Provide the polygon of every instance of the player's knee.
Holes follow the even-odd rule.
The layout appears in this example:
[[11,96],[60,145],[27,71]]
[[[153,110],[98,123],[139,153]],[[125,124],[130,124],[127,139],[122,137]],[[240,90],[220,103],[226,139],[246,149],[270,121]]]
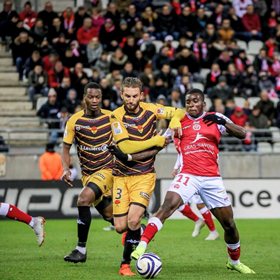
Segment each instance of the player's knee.
[[115,225],[115,228],[116,232],[120,234],[124,233],[127,229],[127,228],[121,225]]
[[177,203],[176,205],[171,203],[162,203],[164,204],[160,207],[162,208],[160,209],[163,215],[168,217],[169,216],[174,213],[177,208]]
[[91,202],[89,198],[85,196],[81,195],[80,197],[79,195],[77,202],[77,206],[91,206]]
[[140,227],[141,219],[138,217],[129,217],[128,220],[128,226],[131,230],[135,230],[139,228]]

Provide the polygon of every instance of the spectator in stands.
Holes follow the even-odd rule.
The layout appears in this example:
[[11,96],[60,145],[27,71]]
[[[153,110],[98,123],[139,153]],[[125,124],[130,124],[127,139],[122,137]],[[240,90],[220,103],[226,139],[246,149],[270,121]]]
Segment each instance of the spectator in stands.
[[226,77],[228,86],[232,89],[233,94],[236,95],[240,96],[241,94],[241,85],[242,79],[241,81],[241,76],[237,70],[236,69],[234,64],[232,63],[230,63],[227,68],[226,75],[225,75]]
[[176,24],[177,16],[170,4],[165,4],[162,8],[160,14],[159,12],[158,17],[156,21],[156,28],[155,35],[158,40],[164,40],[164,38],[168,35],[172,35],[175,39],[176,41],[179,37],[179,33],[176,29]]
[[253,129],[261,129],[268,128],[269,126],[269,121],[267,117],[263,114],[262,115],[261,110],[256,104],[253,108],[252,113],[249,117],[249,126]]
[[105,51],[103,51],[100,57],[100,58],[97,59],[97,61],[94,66],[96,68],[100,71],[100,75],[103,76],[109,72],[110,63],[109,60],[109,56],[107,52]]
[[166,97],[166,98],[168,97],[170,92],[168,88],[165,87],[164,82],[161,78],[155,78],[155,81],[153,86],[151,86],[150,91],[149,97],[150,97],[151,102],[156,102],[158,96],[162,95]]
[[83,26],[78,29],[77,34],[77,39],[80,45],[85,49],[87,44],[90,42],[93,37],[97,37],[98,35],[98,33],[97,28],[92,26],[92,22],[91,18],[85,18],[83,24]]
[[75,66],[73,70],[70,74],[71,82],[72,87],[77,91],[78,95],[78,99],[81,100],[83,99],[83,91],[84,87],[89,81],[89,79],[85,71],[84,71],[82,63],[80,63],[78,62]]
[[218,79],[221,75],[222,74],[220,68],[219,64],[215,63],[214,62],[211,66],[211,70],[207,75],[206,79],[205,90],[207,91],[216,85],[217,85],[218,81]]
[[40,94],[43,96],[47,96],[48,92],[48,80],[47,73],[43,70],[42,65],[37,65],[33,68],[35,69],[31,71],[30,72],[28,76],[28,88],[27,92],[28,92],[29,99],[33,104],[33,110],[35,107],[35,94]]
[[110,71],[117,70],[122,70],[124,66],[128,60],[128,59],[127,55],[124,54],[121,48],[117,48],[111,56],[110,59]]
[[129,61],[127,61],[124,66],[124,68],[125,69],[121,70],[121,74],[123,77],[124,80],[127,77],[138,77],[138,73],[133,68],[133,64]]
[[276,111],[276,121],[275,125],[280,129],[280,100],[277,104]]
[[205,30],[206,26],[209,21],[209,19],[207,15],[205,14],[205,10],[202,5],[197,10],[195,17],[194,32],[197,33],[201,33]]
[[[129,30],[127,22],[123,19],[120,21],[119,28],[118,36],[117,40],[120,44],[120,47],[123,48],[125,43],[126,43],[127,39],[127,37],[131,35],[131,31]],[[139,36],[138,32],[134,29],[132,33],[134,34],[133,36],[138,42],[138,36]]]
[[222,3],[217,3],[215,7],[214,11],[210,17],[208,22],[212,23],[218,28],[222,27],[223,19],[225,16],[224,7]]
[[258,14],[254,12],[254,6],[252,5],[248,5],[246,9],[246,13],[243,15],[242,20],[243,25],[245,30],[245,33],[244,33],[246,41],[248,41],[252,39],[257,39],[261,40],[262,39],[261,26],[260,18]]
[[49,83],[49,87],[54,88],[56,88],[55,89],[59,87],[64,77],[69,77],[70,73],[68,68],[64,67],[61,61],[56,61],[53,69],[51,69],[48,73]]
[[248,120],[248,116],[245,113],[242,108],[237,106],[237,108],[236,106],[233,113],[230,117],[230,119],[236,124],[240,126],[245,127],[245,123],[246,124]]
[[218,84],[208,91],[208,96],[212,101],[217,98],[221,99],[223,101],[224,105],[228,99],[232,99],[234,97],[233,94],[232,89],[227,85],[227,81],[225,76],[220,76],[218,79]]
[[62,60],[65,54],[65,50],[67,49],[69,44],[68,44],[66,40],[65,35],[64,33],[60,33],[57,38],[56,37],[52,43],[53,48],[58,54],[61,59]]
[[259,92],[258,81],[258,76],[255,71],[253,66],[252,65],[248,67],[245,72],[242,72],[242,76],[241,83],[242,94],[244,97],[257,96],[258,96]]
[[89,18],[90,18],[90,16],[87,12],[85,7],[83,6],[79,6],[75,14],[74,23],[74,27],[76,31],[83,26],[84,22],[84,19]]
[[28,77],[30,71],[34,70],[35,66],[38,65],[43,66],[43,62],[39,51],[38,50],[34,50],[32,53],[32,55],[28,58],[27,59],[24,65],[25,73],[26,77]]
[[30,1],[26,1],[28,2],[25,2],[23,11],[19,13],[19,19],[23,21],[24,25],[24,27],[28,30],[30,30],[34,25],[37,17],[37,13],[36,12],[32,10],[32,5]]
[[272,81],[270,77],[269,77],[267,72],[263,71],[262,70],[259,74],[259,83],[258,85],[260,90],[262,91],[266,91],[268,94],[270,98],[277,98],[277,94],[275,90],[275,85]]
[[64,33],[66,37],[66,38],[71,40],[75,39],[75,15],[72,8],[71,7],[67,7],[63,12],[61,16],[61,21],[64,29]]
[[128,30],[133,30],[131,29],[135,26],[136,22],[140,20],[140,16],[136,9],[136,6],[134,4],[130,4],[127,8],[127,12],[125,13],[124,18],[128,26]]
[[52,44],[53,44],[57,43],[61,34],[63,34],[65,38],[65,30],[63,25],[59,17],[55,17],[52,22],[52,24],[49,28],[48,33],[48,41]]
[[77,93],[75,89],[69,89],[67,94],[67,98],[63,101],[62,106],[66,108],[68,113],[73,114],[74,114],[75,111],[77,107],[81,105],[80,99],[79,101],[77,98]]
[[71,88],[71,81],[70,77],[63,77],[62,82],[58,88],[56,89],[57,95],[57,100],[58,104],[63,104],[68,94],[68,93]]
[[248,5],[252,5],[252,0],[233,0],[233,7],[235,11],[237,16],[240,18],[242,18],[246,12],[246,10]]
[[95,27],[97,29],[98,35],[100,30],[100,29],[103,24],[104,24],[105,20],[105,19],[102,14],[100,9],[98,8],[93,8],[92,11],[91,15],[93,27]]
[[107,11],[104,16],[107,19],[111,19],[115,26],[118,26],[120,21],[121,16],[119,11],[118,10],[116,3],[112,2],[110,2],[107,6]]
[[266,90],[262,90],[260,94],[260,99],[256,105],[260,110],[262,114],[263,114],[267,117],[271,124],[275,116],[275,111],[274,104],[270,99],[269,101],[269,96],[267,91]]
[[131,61],[135,58],[135,54],[139,47],[136,43],[134,36],[130,35],[128,36],[127,37],[125,43],[124,43],[122,48],[124,53],[128,56]]
[[140,46],[140,50],[142,51],[143,55],[146,60],[154,60],[154,56],[156,55],[156,48],[153,42],[154,37],[152,37],[148,34],[150,33],[144,33],[141,39],[137,42],[138,46]]
[[99,41],[98,37],[93,37],[87,46],[87,51],[86,49],[87,55],[87,57],[89,65],[92,66],[97,62],[98,58],[100,58],[103,51],[103,49],[102,45]]
[[16,65],[18,73],[19,73],[19,81],[23,81],[24,71],[24,65],[26,61],[31,55],[33,51],[34,47],[33,43],[33,39],[29,36],[27,32],[21,32],[18,37],[16,37],[12,45],[11,45],[13,60]]
[[247,68],[248,67],[252,64],[249,59],[248,59],[246,55],[246,51],[244,50],[240,50],[234,59],[235,66],[239,73],[243,73]]
[[200,67],[207,67],[208,57],[208,47],[206,43],[201,35],[198,35],[195,41],[192,46],[193,53],[197,59],[200,65]]
[[176,89],[177,87],[180,92],[182,96],[183,95],[188,91],[193,88],[191,83],[190,76],[188,75],[182,75],[177,81],[175,85],[176,85]]
[[171,70],[172,70],[169,64],[163,64],[163,65],[158,74],[155,75],[156,80],[157,79],[161,79],[164,83],[164,86],[168,89],[170,90],[173,86],[175,81],[175,76],[172,72]]
[[117,107],[117,103],[118,97],[117,92],[113,90],[108,81],[106,78],[102,78],[104,79],[101,79],[100,84],[102,91],[102,102],[103,106],[101,106],[105,109],[106,108],[110,110],[111,110]]
[[182,8],[182,13],[178,16],[177,27],[180,33],[180,35],[192,40],[194,39],[194,34],[195,20],[194,16],[191,12],[191,10],[190,6],[187,6],[187,5]]
[[182,108],[184,107],[183,104],[182,100],[183,94],[182,96],[180,90],[175,88],[171,92],[170,98],[170,102],[169,102],[172,107],[178,108]]
[[158,16],[156,12],[154,11],[153,10],[151,6],[147,6],[142,14],[141,19],[142,22],[144,27],[145,27],[146,32],[147,32],[151,35],[155,35],[156,25],[156,21]]
[[74,68],[75,65],[80,61],[79,57],[75,56],[71,48],[69,46],[65,51],[64,55],[62,56],[61,60],[64,66],[69,69]]
[[12,0],[5,0],[3,3],[3,9],[1,13],[0,14],[0,38],[1,36],[3,42],[6,42],[7,36],[11,36],[13,33],[13,31],[18,20],[18,15],[16,11],[12,9],[13,4]]
[[45,4],[44,9],[38,13],[38,18],[42,19],[45,27],[49,30],[52,25],[53,21],[53,19],[58,17],[58,15],[53,9],[53,5],[51,1],[46,1]]
[[228,66],[232,61],[232,58],[228,50],[226,49],[222,51],[218,58],[215,62],[219,65],[222,72],[225,72],[227,70]]
[[46,145],[46,149],[44,153],[40,156],[39,161],[39,167],[41,174],[41,179],[44,180],[60,180],[63,172],[62,160],[60,155],[56,152],[55,151],[55,146],[53,143],[49,143]]
[[135,55],[135,57],[132,57],[132,62],[134,70],[140,73],[141,72],[143,72],[148,62],[143,55],[143,54],[140,50],[136,50]]
[[223,19],[222,24],[219,30],[218,29],[218,34],[220,37],[224,42],[227,45],[233,40],[235,32],[234,31],[231,26],[231,23],[229,19]]
[[118,32],[117,25],[115,25],[111,18],[107,18],[105,21],[104,25],[100,28],[99,37],[100,41],[102,44],[104,48],[104,50],[109,51],[114,51],[118,46],[118,36],[119,38]]
[[35,43],[38,44],[42,43],[42,42],[44,38],[46,39],[47,34],[47,30],[43,23],[43,20],[39,18],[37,18],[35,22],[33,27],[31,28],[30,33],[30,34],[34,40]]

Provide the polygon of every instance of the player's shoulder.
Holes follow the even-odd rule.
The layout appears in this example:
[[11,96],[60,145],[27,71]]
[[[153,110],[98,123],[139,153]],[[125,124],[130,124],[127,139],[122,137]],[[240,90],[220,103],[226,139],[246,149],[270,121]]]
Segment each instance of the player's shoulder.
[[82,111],[79,111],[73,114],[68,120],[68,122],[75,122],[79,119],[84,115],[84,110],[80,110]]
[[158,111],[159,110],[165,107],[159,104],[150,103],[146,102],[140,102],[140,106],[143,110],[150,111],[154,113],[157,113]]
[[117,119],[122,119],[122,118],[125,113],[125,111],[124,106],[121,106],[117,108],[112,112],[111,113],[111,118],[112,120]]
[[110,117],[112,115],[112,111],[104,109],[101,109],[101,112],[102,114]]

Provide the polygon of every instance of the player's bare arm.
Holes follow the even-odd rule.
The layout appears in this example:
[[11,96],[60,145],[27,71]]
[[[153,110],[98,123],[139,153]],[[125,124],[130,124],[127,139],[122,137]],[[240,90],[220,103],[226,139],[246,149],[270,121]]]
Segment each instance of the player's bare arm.
[[228,133],[231,135],[236,137],[240,139],[245,139],[246,135],[246,130],[242,127],[233,123],[231,123],[227,122],[225,125],[226,128]]
[[62,180],[64,180],[67,184],[68,186],[73,187],[73,184],[71,178],[71,172],[69,167],[70,165],[71,159],[70,155],[70,151],[71,145],[67,144],[68,143],[63,143],[62,154],[62,161],[64,172],[63,170]]

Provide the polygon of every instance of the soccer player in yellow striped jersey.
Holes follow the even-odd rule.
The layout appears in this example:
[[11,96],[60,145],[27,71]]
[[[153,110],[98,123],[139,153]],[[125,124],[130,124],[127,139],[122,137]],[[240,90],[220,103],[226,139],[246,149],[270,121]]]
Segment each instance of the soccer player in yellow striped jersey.
[[78,239],[78,243],[75,249],[68,255],[64,257],[65,261],[77,263],[86,261],[86,244],[91,221],[91,217],[90,206],[93,204],[106,221],[113,222],[112,215],[112,201],[111,194],[113,183],[112,169],[113,161],[113,155],[108,151],[107,146],[112,144],[112,135],[110,121],[111,112],[100,108],[100,104],[102,97],[101,87],[95,83],[90,83],[85,86],[84,93],[84,99],[85,109],[73,115],[68,121],[66,125],[63,141],[63,147],[62,156],[64,171],[63,178],[69,186],[72,186],[70,168],[70,149],[73,142],[77,145],[77,151],[80,163],[82,174],[82,181],[83,187],[78,197],[77,203],[79,216],[77,221]]
[[[113,171],[114,176],[113,197],[113,211],[115,228],[118,233],[122,233],[127,230],[122,262],[119,272],[120,275],[130,276],[134,275],[130,268],[130,255],[133,248],[140,239],[140,222],[155,187],[155,178],[154,163],[155,157],[152,156],[143,161],[130,161],[124,163],[117,159]],[[157,147],[161,148],[168,144],[169,139],[163,136],[157,135],[156,128],[156,121],[161,118],[168,119],[172,119],[176,108],[140,102],[143,94],[141,81],[137,78],[128,77],[123,80],[121,91],[121,95],[124,104],[113,112],[111,119],[111,123],[114,140],[122,152],[127,154],[136,153]]]

